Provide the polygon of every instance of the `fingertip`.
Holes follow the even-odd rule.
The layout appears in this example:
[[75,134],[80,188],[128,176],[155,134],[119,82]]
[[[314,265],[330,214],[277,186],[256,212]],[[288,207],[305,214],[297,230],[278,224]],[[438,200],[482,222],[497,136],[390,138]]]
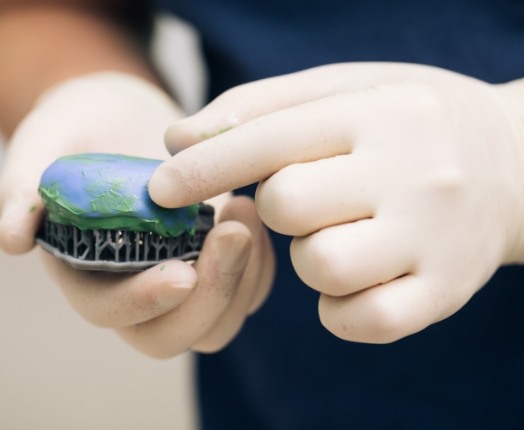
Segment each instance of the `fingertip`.
[[0,225],[0,248],[5,252],[9,254],[16,255],[22,254],[29,251],[33,248],[34,244],[34,239],[29,239],[26,235],[20,234],[16,232],[6,230]]
[[210,233],[215,241],[219,242],[226,241],[230,240],[230,238],[237,238],[238,242],[247,242],[251,241],[251,233],[247,226],[241,222],[236,220],[228,220],[219,223]]
[[41,221],[42,213],[42,206],[40,202],[36,203],[30,201],[16,202],[7,201],[4,206],[0,218],[0,248],[7,253],[15,255],[25,253],[32,249],[35,243],[34,239]]
[[171,155],[173,155],[197,143],[201,140],[187,129],[188,119],[184,119],[174,124],[167,129],[165,135],[165,143],[167,148]]
[[143,273],[147,276],[151,276],[156,282],[165,286],[177,289],[185,289],[189,292],[194,289],[197,284],[197,276],[196,272],[190,264],[180,260],[173,259],[162,262],[155,266],[150,268]]
[[170,208],[180,207],[185,205],[185,202],[180,199],[183,195],[180,191],[180,178],[176,171],[169,167],[168,162],[165,162],[157,168],[151,177],[148,186],[148,191],[151,198],[155,203],[163,207]]
[[225,221],[219,224],[216,229],[215,240],[219,247],[225,250],[229,249],[241,252],[250,246],[252,242],[252,236],[251,232],[247,226],[240,222],[231,220],[233,221]]
[[247,264],[251,250],[252,242],[252,236],[250,230],[244,225],[237,221],[226,221],[220,223],[210,231],[206,240],[201,256],[197,262],[197,266],[203,265],[207,265],[211,262],[218,265],[221,274],[238,274],[242,272]]
[[220,96],[218,99],[206,106],[200,111],[191,116],[178,121],[167,129],[165,135],[165,140],[166,146],[171,153],[174,154],[205,140],[222,134],[232,129],[241,124],[239,117],[235,110],[225,110],[229,112],[225,114],[220,102]]
[[144,277],[139,283],[143,285],[157,285],[151,289],[151,293],[155,298],[150,302],[158,304],[152,308],[158,307],[162,313],[174,308],[186,300],[194,290],[197,284],[197,278],[196,271],[187,263],[177,260],[168,260],[149,269],[143,273]]
[[175,156],[161,164],[153,173],[148,184],[148,191],[150,196],[155,203],[163,207],[170,208],[178,208],[201,202],[212,198],[228,191],[228,188],[223,186],[223,182],[214,173],[208,169],[205,162],[200,160],[206,155],[193,152],[194,147]]

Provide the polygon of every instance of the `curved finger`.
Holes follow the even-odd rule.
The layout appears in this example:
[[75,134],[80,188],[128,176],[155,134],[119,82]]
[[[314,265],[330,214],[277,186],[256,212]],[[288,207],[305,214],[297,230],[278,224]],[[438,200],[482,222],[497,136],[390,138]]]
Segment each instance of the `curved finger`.
[[66,297],[76,311],[88,321],[97,326],[114,328],[130,326],[159,316],[174,308],[187,298],[196,285],[197,277],[195,270],[189,264],[175,260],[166,261],[141,273],[123,275],[105,272],[97,272],[81,271],[74,269],[46,253],[42,252],[43,258],[51,274],[61,287]]
[[35,154],[34,148],[30,149],[19,144],[8,147],[0,178],[0,248],[6,252],[13,254],[17,254],[29,251],[34,245],[34,237],[41,223],[43,212],[43,205],[38,190],[40,176],[50,160],[51,154]]
[[135,326],[119,329],[118,333],[130,344],[147,355],[158,358],[167,358],[188,350],[211,329],[219,318],[228,307],[236,291],[248,260],[251,246],[251,236],[249,230],[239,222],[228,221],[219,224],[208,234],[202,251],[198,260],[195,264],[198,276],[197,286],[186,300],[173,310],[159,317]]
[[[259,117],[227,132],[190,147],[163,163],[154,173],[149,184],[149,191],[154,201],[163,207],[177,207],[205,200],[215,195],[263,180],[290,164],[305,162],[351,153],[359,136],[367,132],[374,133],[381,122],[399,110],[399,106],[410,113],[415,112],[421,107],[418,99],[406,104],[406,94],[420,94],[421,86],[408,83],[397,84],[380,86],[354,93],[339,94],[285,109]],[[423,104],[427,98],[424,93],[421,97]]]
[[377,219],[368,219],[327,228],[306,237],[293,239],[291,246],[291,255],[292,263],[298,275],[308,286],[323,293],[335,296],[344,296],[370,287],[388,282],[415,270],[416,258],[416,251],[410,242],[406,240],[405,231],[401,223]]
[[198,142],[220,134],[263,115],[339,93],[358,91],[377,85],[416,77],[424,66],[412,65],[408,68],[401,64],[377,62],[356,62],[325,65],[293,73],[246,83],[226,91],[197,113],[178,122],[169,128],[165,136],[166,144],[172,155]]
[[[149,191],[154,201],[164,207],[184,206],[193,201],[202,201],[214,196],[264,179],[288,164],[301,161],[308,161],[351,151],[348,139],[341,135],[342,131],[332,116],[333,109],[330,101],[323,100],[279,111],[253,120],[241,126],[182,151],[161,165],[155,172],[150,180]],[[322,146],[315,143],[323,142]]]
[[387,184],[377,183],[377,179],[383,179],[385,166],[373,157],[362,154],[341,155],[341,156],[287,166],[266,180],[259,184],[256,194],[257,209],[261,218],[268,227],[280,233],[292,236],[305,236],[326,227],[372,217],[377,207],[380,196],[386,193]]
[[405,276],[384,284],[344,297],[334,297],[326,295],[322,295],[319,301],[319,313],[322,324],[335,335],[345,340],[369,343],[389,343],[422,330],[428,326],[449,316],[455,312],[466,303],[467,297],[462,301],[455,298],[450,298],[438,293],[438,286],[428,280],[415,276]]
[[253,201],[247,197],[241,196],[233,199],[224,209],[221,215],[221,221],[232,220],[238,221],[245,225],[250,231],[253,239],[248,262],[233,298],[224,312],[218,319],[208,333],[191,347],[192,349],[201,352],[214,352],[224,347],[238,333],[250,311],[255,306],[254,301],[260,302],[259,290],[263,290],[266,296],[271,285],[274,271],[274,263],[269,257],[272,253],[272,249],[266,239],[267,233],[259,218]]
[[33,248],[35,236],[42,221],[43,213],[43,205],[37,192],[26,192],[20,191],[14,195],[10,195],[3,198],[0,216],[0,249],[10,254],[20,254],[28,251]]

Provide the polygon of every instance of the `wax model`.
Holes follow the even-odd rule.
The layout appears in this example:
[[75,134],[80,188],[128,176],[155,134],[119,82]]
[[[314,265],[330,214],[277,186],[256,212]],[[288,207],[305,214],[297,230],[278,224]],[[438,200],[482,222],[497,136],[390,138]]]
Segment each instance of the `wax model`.
[[214,208],[205,204],[197,204],[181,208],[169,209],[158,206],[149,197],[147,186],[152,173],[162,161],[115,154],[87,153],[63,157],[51,164],[42,175],[39,191],[45,207],[45,217],[43,225],[37,236],[37,242],[46,250],[76,268],[91,270],[124,271],[139,271],[165,260],[173,258],[188,260],[197,258],[206,235],[213,225]]

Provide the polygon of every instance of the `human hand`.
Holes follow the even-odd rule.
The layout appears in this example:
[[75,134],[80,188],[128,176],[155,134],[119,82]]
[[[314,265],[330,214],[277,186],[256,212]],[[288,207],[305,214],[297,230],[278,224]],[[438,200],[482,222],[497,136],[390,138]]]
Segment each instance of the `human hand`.
[[110,152],[154,158],[165,159],[168,153],[162,149],[163,132],[169,123],[183,116],[181,112],[167,96],[154,86],[134,77],[118,73],[97,73],[67,81],[52,88],[42,95],[32,110],[18,126],[8,144],[0,178],[0,246],[4,251],[14,254],[26,252],[33,247],[35,234],[41,222],[43,207],[37,191],[41,175],[47,166],[61,156],[85,152]]
[[[43,255],[47,266],[73,307],[86,319],[96,325],[114,328],[134,347],[149,355],[160,357],[172,356],[191,347],[205,351],[217,350],[230,340],[238,330],[247,314],[253,311],[261,304],[271,284],[272,262],[271,247],[251,201],[243,198],[232,199],[230,195],[224,195],[209,202],[216,208],[218,225],[209,234],[199,260],[194,266],[178,261],[168,261],[139,274],[129,275],[87,272],[74,270],[47,254]],[[41,221],[43,209],[37,190],[41,174],[50,163],[60,156],[82,152],[109,152],[163,159],[168,155],[162,144],[164,129],[182,114],[169,98],[153,86],[133,77],[121,74],[104,73],[71,80],[49,91],[20,125],[9,143],[0,181],[0,246],[5,252],[20,253],[30,250],[34,244],[34,235]],[[183,318],[174,328],[170,326],[176,318]]]
[[271,246],[267,233],[258,216],[253,201],[245,197],[229,198],[224,196],[211,202],[220,215],[216,226],[209,232],[198,259],[193,265],[177,260],[169,260],[138,274],[127,275],[107,273],[84,272],[73,269],[48,254],[42,255],[51,273],[62,287],[66,297],[77,312],[90,322],[98,326],[112,328],[130,345],[147,355],[157,358],[169,358],[190,349],[201,352],[214,352],[224,347],[239,331],[247,316],[257,310],[268,294],[272,283],[274,262]]
[[295,237],[290,250],[296,274],[308,285],[320,292],[319,312],[322,323],[337,336],[348,340],[376,343],[390,342],[418,331],[457,312],[502,264],[524,261],[524,202],[522,191],[524,183],[524,147],[522,125],[504,86],[491,85],[462,75],[435,68],[405,64],[359,63],[328,66],[249,84],[230,90],[198,113],[173,125],[166,136],[174,156],[157,170],[150,181],[150,194],[160,205],[174,207],[185,205],[260,180],[255,203],[262,219],[271,229]]

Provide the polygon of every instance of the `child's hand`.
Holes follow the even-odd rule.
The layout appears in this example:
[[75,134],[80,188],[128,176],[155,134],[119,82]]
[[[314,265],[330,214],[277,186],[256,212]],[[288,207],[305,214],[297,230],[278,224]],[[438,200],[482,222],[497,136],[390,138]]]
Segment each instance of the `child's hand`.
[[380,63],[335,65],[253,83],[231,90],[197,114],[174,125],[168,133],[168,144],[176,155],[157,170],[150,183],[151,197],[164,206],[181,206],[260,180],[256,199],[259,215],[270,228],[295,237],[290,250],[295,270],[307,285],[321,292],[319,311],[323,324],[336,335],[349,340],[368,342],[389,342],[418,331],[458,311],[502,264],[524,261],[524,135],[519,117],[502,89],[449,71],[422,66]]

